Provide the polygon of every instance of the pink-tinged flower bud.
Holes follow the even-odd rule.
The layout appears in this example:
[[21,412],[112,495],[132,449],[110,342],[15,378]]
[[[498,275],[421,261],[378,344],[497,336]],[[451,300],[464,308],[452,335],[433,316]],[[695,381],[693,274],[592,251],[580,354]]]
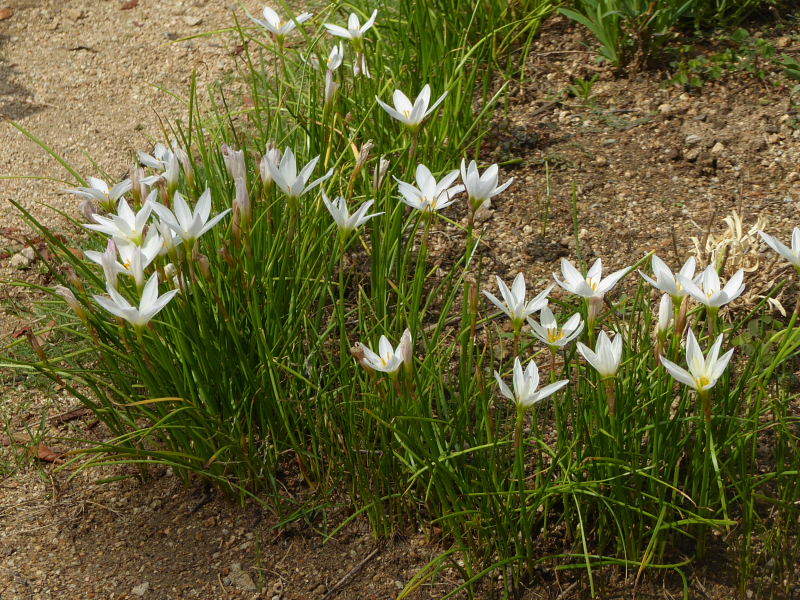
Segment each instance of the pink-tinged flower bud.
[[193,167],[188,153],[182,147],[174,146],[174,153],[180,164],[187,182],[191,186],[193,186],[195,180]]
[[398,352],[401,356],[403,361],[403,367],[407,372],[411,372],[413,368],[413,339],[410,331],[407,327],[402,334],[398,348]]
[[144,168],[135,164],[131,170],[131,177],[130,177],[132,186],[131,191],[135,205],[141,206],[148,193],[147,186],[143,181],[146,176]]
[[89,199],[84,199],[80,204],[79,208],[82,214],[86,221],[90,223],[94,223],[93,215],[100,212],[99,208]]
[[281,162],[282,154],[280,150],[276,148],[273,142],[270,142],[266,152],[262,158],[259,165],[259,173],[265,190],[270,188],[274,182],[270,171],[268,165],[271,161],[272,164],[277,165]]
[[373,175],[373,188],[376,193],[380,188],[381,188],[386,176],[389,167],[389,163],[388,159],[381,157],[378,163],[375,168]]
[[86,320],[86,313],[83,306],[72,291],[67,287],[59,285],[54,287],[54,292],[62,298],[81,320]]
[[246,179],[246,166],[244,154],[243,150],[237,150],[224,143],[221,147],[222,156],[227,170],[233,180]]

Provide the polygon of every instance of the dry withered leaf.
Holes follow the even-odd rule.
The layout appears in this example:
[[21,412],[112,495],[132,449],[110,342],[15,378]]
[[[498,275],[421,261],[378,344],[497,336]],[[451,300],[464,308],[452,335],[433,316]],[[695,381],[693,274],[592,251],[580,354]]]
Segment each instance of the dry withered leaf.
[[11,8],[3,8],[1,9],[0,10],[0,21],[8,19],[13,15],[13,9]]
[[121,10],[129,10],[134,8],[138,5],[139,1],[140,0],[127,0],[127,1],[123,3],[120,7]]
[[43,444],[38,444],[38,445],[30,449],[31,454],[40,460],[57,464],[63,464],[64,460],[60,457],[64,454],[57,452],[51,448]]

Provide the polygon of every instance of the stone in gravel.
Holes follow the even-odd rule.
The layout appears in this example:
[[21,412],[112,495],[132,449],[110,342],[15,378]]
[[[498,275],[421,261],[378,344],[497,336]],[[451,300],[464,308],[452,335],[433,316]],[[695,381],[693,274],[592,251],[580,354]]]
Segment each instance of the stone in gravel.
[[239,589],[247,591],[256,591],[257,587],[251,577],[247,572],[243,571],[240,563],[232,563],[230,566],[229,580],[231,584]]
[[693,148],[685,153],[684,157],[686,161],[691,162],[695,162],[698,158],[701,152],[701,148]]
[[685,139],[685,146],[690,147],[695,146],[702,142],[703,140],[702,136],[694,134],[689,134]]
[[32,247],[26,247],[11,258],[9,262],[10,266],[15,269],[27,269],[33,261],[35,253]]
[[135,596],[142,597],[148,592],[150,583],[146,581],[137,586],[133,587],[132,592]]
[[202,17],[188,15],[183,18],[185,23],[189,26],[199,26],[203,21]]
[[661,114],[665,115],[670,113],[673,109],[671,105],[667,103],[664,103],[658,106],[658,110]]
[[721,142],[717,142],[711,149],[711,151],[710,151],[712,155],[719,155],[725,150],[725,146]]

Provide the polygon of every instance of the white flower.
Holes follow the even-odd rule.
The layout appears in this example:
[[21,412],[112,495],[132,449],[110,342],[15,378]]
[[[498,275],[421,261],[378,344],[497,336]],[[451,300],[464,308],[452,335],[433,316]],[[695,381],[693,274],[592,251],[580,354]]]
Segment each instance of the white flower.
[[548,296],[554,285],[548,287],[529,301],[526,301],[526,286],[523,273],[519,273],[515,278],[510,289],[500,277],[495,277],[503,300],[499,299],[491,293],[485,290],[482,291],[490,301],[509,317],[516,328],[520,327],[528,316],[546,307],[548,302]]
[[[139,151],[138,156],[140,163],[153,169],[158,173],[141,179],[141,183],[150,186],[155,185],[159,180],[164,180],[169,191],[173,191],[177,185],[180,173],[180,162],[179,154],[162,143],[157,143],[154,148],[154,151],[152,155]],[[186,161],[188,165],[188,155]]]
[[136,152],[140,163],[155,170],[162,172],[166,170],[169,162],[170,162],[174,153],[171,149],[164,144],[159,142],[154,147],[153,154],[148,154],[142,151]]
[[713,387],[726,368],[735,350],[730,350],[721,357],[719,355],[724,335],[719,335],[705,358],[691,329],[687,333],[686,346],[686,359],[688,371],[661,356],[661,362],[674,379],[700,392],[704,392]]
[[720,279],[715,268],[710,264],[694,281],[678,275],[678,280],[690,295],[698,302],[710,308],[718,308],[738,298],[743,292],[745,288],[743,282],[744,272],[741,268],[730,278],[725,286],[721,287]]
[[246,179],[246,166],[244,152],[243,150],[237,150],[226,144],[221,145],[221,151],[226,168],[231,177],[235,182],[240,179]]
[[684,288],[678,276],[691,280],[694,276],[696,268],[696,261],[695,257],[690,257],[681,268],[677,277],[671,270],[664,261],[654,254],[651,260],[652,269],[656,280],[652,279],[643,272],[639,271],[640,275],[651,285],[657,289],[669,295],[676,301],[686,296],[687,292]]
[[295,154],[288,146],[279,161],[276,161],[276,156],[267,153],[264,157],[263,161],[270,176],[279,188],[290,198],[298,198],[331,177],[333,173],[331,168],[326,174],[310,183],[308,182],[319,160],[319,156],[313,158],[298,174]]
[[447,91],[443,94],[429,108],[431,92],[430,86],[426,84],[416,99],[413,104],[405,94],[399,90],[395,90],[393,97],[394,109],[376,97],[378,104],[391,116],[397,120],[412,128],[419,126],[424,119],[434,111],[447,95]]
[[142,247],[129,243],[118,244],[117,247],[120,259],[121,272],[125,273],[133,278],[137,287],[141,289],[145,282],[145,278],[144,271],[159,254],[163,243],[156,229],[151,229]]
[[442,209],[451,204],[455,201],[454,196],[463,191],[464,185],[450,186],[458,176],[458,170],[451,171],[438,182],[427,167],[421,164],[417,167],[415,177],[417,186],[399,180],[395,178],[404,203],[418,210],[434,212]]
[[412,359],[412,342],[410,330],[406,329],[401,337],[399,345],[394,350],[391,344],[385,336],[381,336],[378,347],[378,353],[376,353],[369,348],[359,343],[356,347],[360,356],[359,362],[364,366],[380,372],[393,373],[397,371],[403,363],[409,363]]
[[334,46],[331,51],[327,60],[326,66],[328,71],[334,71],[338,69],[341,65],[343,61],[344,55],[344,50],[343,45],[340,43]]
[[552,348],[563,348],[580,334],[583,329],[584,324],[579,313],[572,315],[561,328],[559,327],[554,315],[548,306],[544,306],[541,310],[539,323],[530,318],[527,319],[534,335],[542,342]]
[[323,191],[322,196],[322,200],[331,216],[338,227],[342,232],[352,232],[370,219],[384,213],[382,212],[368,215],[366,214],[369,209],[374,203],[372,200],[365,202],[351,215],[344,198],[339,196],[330,201]]
[[512,381],[513,385],[513,392],[502,379],[500,373],[495,370],[494,374],[501,393],[504,397],[515,402],[521,408],[528,408],[561,389],[567,384],[569,380],[562,380],[548,385],[537,391],[540,379],[537,364],[532,360],[528,363],[527,368],[523,370],[519,358],[515,358]]
[[800,270],[800,227],[794,227],[791,240],[791,248],[788,247],[778,240],[778,239],[759,230],[759,233],[767,245],[785,259],[796,268]]
[[116,287],[117,275],[125,270],[117,260],[117,249],[114,240],[109,238],[105,251],[101,252],[90,250],[84,252],[86,258],[102,266],[107,286]]
[[263,19],[258,19],[248,14],[248,17],[255,23],[268,31],[278,38],[282,38],[295,29],[297,25],[309,20],[314,14],[305,12],[298,15],[285,21],[281,18],[275,10],[269,7],[265,6],[262,11]]
[[332,35],[350,40],[360,40],[366,32],[374,25],[378,11],[377,9],[372,12],[371,16],[362,26],[357,15],[354,12],[349,15],[347,28],[332,24],[326,23],[324,25],[328,32]]
[[177,247],[182,241],[179,235],[174,232],[166,222],[160,220],[155,224],[155,228],[159,235],[161,246],[158,253],[161,256],[166,255]]
[[558,285],[567,291],[585,298],[602,300],[605,294],[613,288],[623,276],[629,272],[631,267],[623,268],[602,279],[602,263],[600,258],[597,259],[584,277],[567,259],[561,258],[561,269],[563,277],[563,281],[554,274],[553,276]]
[[616,334],[612,342],[604,331],[601,331],[598,336],[596,344],[596,350],[592,350],[581,342],[577,342],[577,348],[579,352],[590,365],[604,378],[614,377],[621,363],[623,344],[622,335]]
[[87,224],[83,226],[91,230],[100,232],[112,237],[117,238],[137,244],[141,244],[143,240],[143,232],[152,211],[153,203],[151,199],[155,198],[156,191],[154,190],[137,213],[134,213],[124,198],[120,199],[117,208],[117,214],[111,214],[104,216],[98,214],[92,215],[95,224]]
[[94,299],[102,307],[112,314],[125,320],[137,328],[144,327],[157,313],[161,311],[178,292],[178,290],[172,290],[160,296],[158,294],[158,276],[154,272],[144,286],[138,308],[132,305],[113,287],[109,286],[107,290],[110,297],[95,295]]
[[669,327],[674,313],[672,296],[667,293],[662,295],[659,305],[658,317],[656,331],[659,333],[665,332]]
[[132,189],[132,184],[131,179],[125,179],[110,188],[106,182],[98,178],[92,177],[87,178],[90,187],[82,187],[66,190],[68,192],[90,200],[97,201],[108,210],[113,210],[121,197]]
[[232,209],[226,209],[209,220],[211,205],[211,195],[210,190],[206,189],[198,200],[193,213],[182,195],[177,191],[173,196],[173,211],[156,202],[152,203],[153,210],[183,241],[192,242],[204,234],[220,221]]
[[470,204],[474,212],[483,206],[489,206],[493,197],[501,193],[513,183],[514,178],[510,179],[503,184],[498,186],[498,174],[499,168],[497,164],[490,165],[481,176],[477,164],[473,159],[467,166],[464,160],[462,160],[461,167],[461,177],[468,195]]

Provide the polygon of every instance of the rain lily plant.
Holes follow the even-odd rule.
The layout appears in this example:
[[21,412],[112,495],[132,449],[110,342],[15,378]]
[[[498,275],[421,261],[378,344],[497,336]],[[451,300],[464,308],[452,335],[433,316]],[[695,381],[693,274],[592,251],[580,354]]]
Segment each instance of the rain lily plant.
[[398,184],[398,188],[401,194],[401,200],[406,204],[417,210],[430,213],[439,211],[455,202],[455,196],[464,190],[464,185],[452,185],[459,175],[457,169],[450,172],[438,181],[436,179],[425,165],[421,164],[417,166],[415,177],[417,186],[395,178]]
[[[724,335],[719,335],[705,357],[692,330],[689,329],[686,339],[686,359],[688,370],[681,367],[662,356],[660,359],[665,369],[679,382],[697,391],[701,398],[706,398],[710,389],[715,385],[726,369],[734,352],[734,348],[729,350],[720,357],[720,353]],[[704,400],[704,415],[707,422],[711,421],[711,404]]]
[[298,172],[296,158],[291,148],[287,147],[278,161],[277,155],[268,153],[264,156],[263,163],[272,180],[285,195],[291,199],[297,199],[321,184],[333,175],[333,169],[331,169],[321,177],[309,183],[312,174],[319,160],[319,156],[315,157]]
[[695,257],[690,257],[684,264],[676,276],[671,270],[664,261],[654,254],[651,259],[652,269],[655,279],[651,278],[640,270],[640,275],[651,285],[662,292],[670,295],[675,304],[680,304],[682,300],[688,293],[680,279],[693,280],[696,268],[696,261]]
[[173,211],[158,202],[152,202],[152,209],[170,229],[188,244],[187,251],[191,249],[191,243],[208,231],[232,210],[227,209],[210,218],[211,208],[211,189],[206,189],[201,195],[193,211],[189,206],[185,198],[180,192],[176,192],[173,198]]
[[153,273],[143,288],[138,306],[134,306],[129,302],[113,287],[109,286],[107,290],[110,297],[95,295],[94,299],[99,305],[112,314],[128,322],[138,330],[146,326],[154,316],[160,312],[172,299],[179,291],[174,289],[159,296],[158,289],[158,274]]
[[583,329],[584,324],[580,314],[575,312],[565,323],[560,327],[550,307],[546,305],[541,308],[539,323],[528,316],[527,321],[535,337],[553,351],[564,348],[579,336]]
[[509,179],[501,185],[498,185],[498,178],[499,168],[497,164],[490,165],[481,175],[478,169],[477,163],[473,160],[467,165],[462,159],[461,168],[461,177],[467,193],[471,211],[474,213],[482,207],[488,207],[491,203],[491,199],[504,191],[514,182],[514,178]]
[[332,201],[322,192],[322,200],[341,233],[347,235],[352,232],[372,218],[383,214],[383,212],[375,213],[367,215],[368,211],[374,203],[372,200],[365,202],[351,215],[344,197],[338,196]]
[[124,194],[128,193],[132,188],[132,183],[130,178],[124,179],[110,188],[106,182],[98,178],[88,176],[87,181],[91,187],[80,187],[68,190],[68,192],[88,199],[97,201],[106,211],[113,211]]
[[540,311],[547,307],[549,294],[554,286],[549,286],[530,300],[526,300],[526,285],[523,273],[519,273],[515,278],[510,289],[500,277],[495,278],[503,300],[498,299],[495,295],[484,289],[483,294],[510,319],[516,332],[518,332],[528,317],[535,312]]
[[92,215],[95,223],[83,225],[85,228],[105,234],[111,237],[136,244],[141,244],[144,239],[144,231],[153,209],[153,200],[156,196],[154,190],[138,212],[134,213],[125,199],[120,199],[117,208],[117,213],[104,216],[98,214]]
[[313,14],[308,12],[304,12],[285,20],[271,7],[263,6],[262,13],[263,18],[258,18],[248,15],[253,22],[267,31],[280,43],[282,43],[286,35],[292,32],[296,27],[312,18]]
[[417,129],[426,117],[432,113],[446,97],[447,93],[443,94],[430,106],[431,90],[430,86],[426,84],[413,103],[409,99],[402,91],[396,89],[393,95],[393,101],[394,107],[390,106],[376,97],[378,104],[392,117],[413,130]]
[[561,380],[543,387],[539,389],[540,376],[538,367],[533,359],[529,361],[527,367],[523,370],[519,357],[514,359],[512,383],[513,390],[504,382],[500,373],[495,370],[494,375],[502,396],[513,401],[520,410],[527,409],[558,391],[568,384],[569,380]]
[[562,280],[555,273],[553,276],[557,284],[566,291],[584,298],[587,303],[588,315],[587,319],[590,330],[591,330],[602,306],[604,296],[630,271],[631,267],[627,267],[616,271],[604,278],[602,276],[602,262],[600,258],[595,261],[584,277],[571,262],[562,257],[561,263]]
[[410,330],[406,329],[402,335],[397,347],[393,348],[386,336],[382,335],[379,341],[377,353],[361,343],[356,344],[353,353],[360,364],[366,368],[394,375],[403,364],[410,365],[413,358],[413,344]]
[[791,240],[791,249],[776,238],[762,231],[758,232],[768,246],[786,260],[800,273],[800,226],[793,229]]

